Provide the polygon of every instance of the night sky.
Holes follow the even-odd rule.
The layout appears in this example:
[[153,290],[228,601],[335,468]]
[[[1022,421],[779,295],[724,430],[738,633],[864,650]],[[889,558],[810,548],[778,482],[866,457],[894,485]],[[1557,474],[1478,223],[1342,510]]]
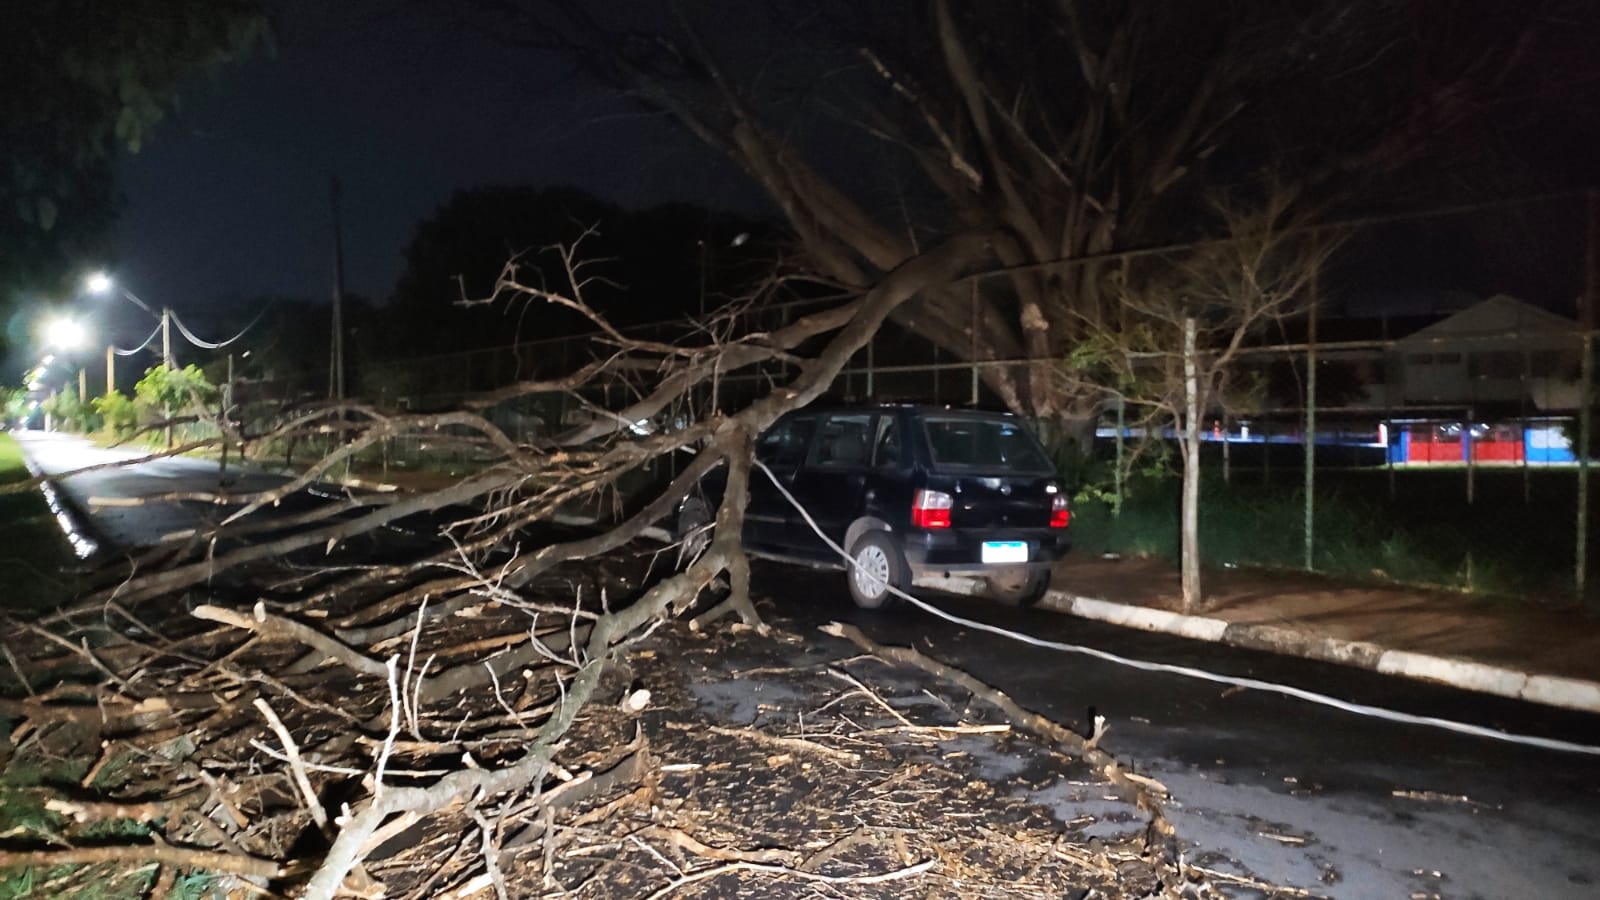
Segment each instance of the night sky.
[[347,293],[381,300],[391,291],[402,267],[401,251],[417,225],[456,189],[487,184],[574,185],[628,207],[678,200],[745,213],[760,210],[760,200],[739,171],[669,122],[571,70],[570,64],[544,53],[519,51],[460,25],[445,4],[341,3],[283,0],[273,5],[276,49],[192,82],[182,93],[183,109],[161,127],[141,153],[125,157],[118,174],[126,205],[117,235],[114,265],[123,283],[148,301],[186,310],[271,296],[325,299],[332,291],[332,230],[328,196],[330,174],[342,180]]
[[[744,214],[764,215],[764,200],[740,171],[671,122],[573,70],[570,61],[548,51],[517,48],[464,25],[450,4],[397,0],[340,3],[276,0],[271,5],[277,49],[192,81],[182,91],[182,109],[157,129],[140,154],[124,156],[117,175],[125,203],[111,263],[124,285],[152,303],[195,313],[268,297],[322,300],[331,295],[333,263],[328,179],[336,174],[343,183],[347,293],[381,301],[389,295],[402,268],[401,252],[417,225],[459,188],[493,184],[572,185],[629,208],[676,200]],[[1352,295],[1351,311],[1427,292],[1510,293],[1565,312],[1581,284],[1581,215],[1571,202],[1482,219],[1391,229],[1354,243],[1341,280]],[[737,53],[773,53],[765,72],[784,68],[782,36],[761,33],[763,10],[727,5],[715,24]],[[120,339],[142,337],[140,313],[125,307]],[[613,15],[643,15],[655,5],[601,6]],[[802,141],[817,141],[815,122],[790,134]],[[1499,188],[1474,184],[1468,194],[1494,194]]]

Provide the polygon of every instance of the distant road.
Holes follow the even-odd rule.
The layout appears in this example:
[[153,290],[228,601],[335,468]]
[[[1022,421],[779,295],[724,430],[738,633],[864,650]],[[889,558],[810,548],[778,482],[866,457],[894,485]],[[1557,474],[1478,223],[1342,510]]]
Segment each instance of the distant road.
[[[11,433],[31,462],[44,472],[57,477],[58,487],[81,509],[92,512],[94,536],[125,548],[155,545],[164,535],[193,528],[204,522],[217,519],[221,508],[195,502],[130,502],[181,492],[214,492],[225,486],[218,463],[189,458],[171,458],[134,463],[148,454],[141,451],[99,448],[82,437],[52,432],[22,431]],[[283,476],[267,474],[241,474],[239,467],[230,465],[225,490],[236,493],[266,490],[285,482]],[[121,467],[71,474],[77,470],[117,463],[129,464]]]

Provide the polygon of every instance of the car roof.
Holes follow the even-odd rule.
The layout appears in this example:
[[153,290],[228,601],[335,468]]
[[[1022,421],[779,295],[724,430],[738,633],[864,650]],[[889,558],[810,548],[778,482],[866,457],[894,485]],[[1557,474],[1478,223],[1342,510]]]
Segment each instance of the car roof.
[[1007,410],[952,404],[940,404],[921,402],[831,402],[811,405],[791,412],[790,415],[798,413],[870,412],[894,409],[906,409],[919,413],[931,413],[1020,418],[1014,413]]

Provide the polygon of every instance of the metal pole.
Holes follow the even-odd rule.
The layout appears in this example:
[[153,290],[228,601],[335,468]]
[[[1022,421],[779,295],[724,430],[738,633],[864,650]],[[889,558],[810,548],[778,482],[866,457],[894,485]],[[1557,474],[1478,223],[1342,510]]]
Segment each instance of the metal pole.
[[1585,254],[1585,289],[1581,295],[1580,322],[1583,329],[1579,420],[1577,509],[1576,514],[1575,591],[1580,603],[1584,602],[1586,590],[1589,468],[1589,453],[1592,436],[1593,372],[1593,335],[1596,294],[1600,289],[1600,208],[1600,193],[1590,191],[1587,196],[1587,226]]
[[1462,446],[1466,459],[1467,474],[1466,479],[1466,497],[1469,507],[1475,503],[1475,479],[1476,467],[1475,460],[1476,452],[1473,431],[1473,422],[1475,418],[1475,409],[1469,408],[1467,412],[1468,421],[1464,424],[1462,438]]
[[341,187],[338,177],[330,177],[330,201],[334,230],[334,269],[335,281],[333,295],[332,326],[332,344],[330,350],[330,393],[333,399],[341,402],[345,397],[344,335],[342,309],[344,294],[344,281],[340,203]]
[[[175,369],[171,351],[170,330],[171,311],[169,307],[162,307],[161,322],[163,349],[163,369],[169,373]],[[165,446],[170,449],[174,443],[174,430],[170,420],[172,413],[171,409],[165,411],[168,421],[164,429]]]
[[971,350],[969,358],[971,364],[970,405],[976,407],[979,402],[978,333],[979,320],[978,299],[978,283],[975,279],[971,284]]
[[1116,461],[1114,469],[1114,477],[1115,485],[1114,489],[1113,518],[1119,518],[1124,499],[1124,471],[1125,439],[1124,434],[1126,426],[1125,409],[1125,400],[1119,396],[1117,400],[1116,433],[1115,439]]
[[1592,438],[1593,338],[1592,332],[1586,329],[1582,341],[1581,379],[1579,421],[1579,437],[1577,451],[1578,469],[1575,564],[1575,590],[1580,602],[1584,600],[1586,585],[1589,476],[1589,450]]
[[698,241],[699,257],[699,278],[698,311],[699,317],[703,319],[706,313],[707,256],[707,241],[703,239]]
[[1529,393],[1531,389],[1531,352],[1524,346],[1523,361],[1522,385],[1520,401],[1521,413],[1519,428],[1524,505],[1531,506],[1531,473],[1529,465],[1529,420]]
[[1221,435],[1222,443],[1223,475],[1225,484],[1231,484],[1231,427],[1225,414],[1222,423],[1224,427]]
[[1305,425],[1304,444],[1305,457],[1304,464],[1304,569],[1313,570],[1314,552],[1314,516],[1316,397],[1316,375],[1317,371],[1316,340],[1318,313],[1318,279],[1314,274],[1310,284],[1311,299],[1308,333]]
[[1389,500],[1393,503],[1396,499],[1395,455],[1397,442],[1403,447],[1403,440],[1396,428],[1393,418],[1396,377],[1401,370],[1389,337],[1387,312],[1381,318],[1383,347],[1382,362],[1384,370],[1384,381],[1386,438],[1385,447],[1386,477]]

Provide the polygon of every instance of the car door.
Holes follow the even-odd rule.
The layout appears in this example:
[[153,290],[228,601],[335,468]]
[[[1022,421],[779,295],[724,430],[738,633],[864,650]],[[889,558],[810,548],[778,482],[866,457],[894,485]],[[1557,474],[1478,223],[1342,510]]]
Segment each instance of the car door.
[[[835,543],[841,543],[849,525],[859,513],[869,467],[876,412],[831,412],[820,419],[810,452],[794,481],[794,494],[823,532]],[[829,561],[837,560],[837,554],[816,534],[816,530],[797,511],[790,509],[787,530],[789,544],[797,555]]]
[[748,545],[787,552],[787,523],[792,506],[774,484],[774,478],[792,492],[794,482],[806,459],[816,430],[817,421],[815,415],[787,415],[757,439],[754,455],[772,472],[771,478],[758,467],[752,469],[749,481],[749,502],[746,512],[743,538]]

